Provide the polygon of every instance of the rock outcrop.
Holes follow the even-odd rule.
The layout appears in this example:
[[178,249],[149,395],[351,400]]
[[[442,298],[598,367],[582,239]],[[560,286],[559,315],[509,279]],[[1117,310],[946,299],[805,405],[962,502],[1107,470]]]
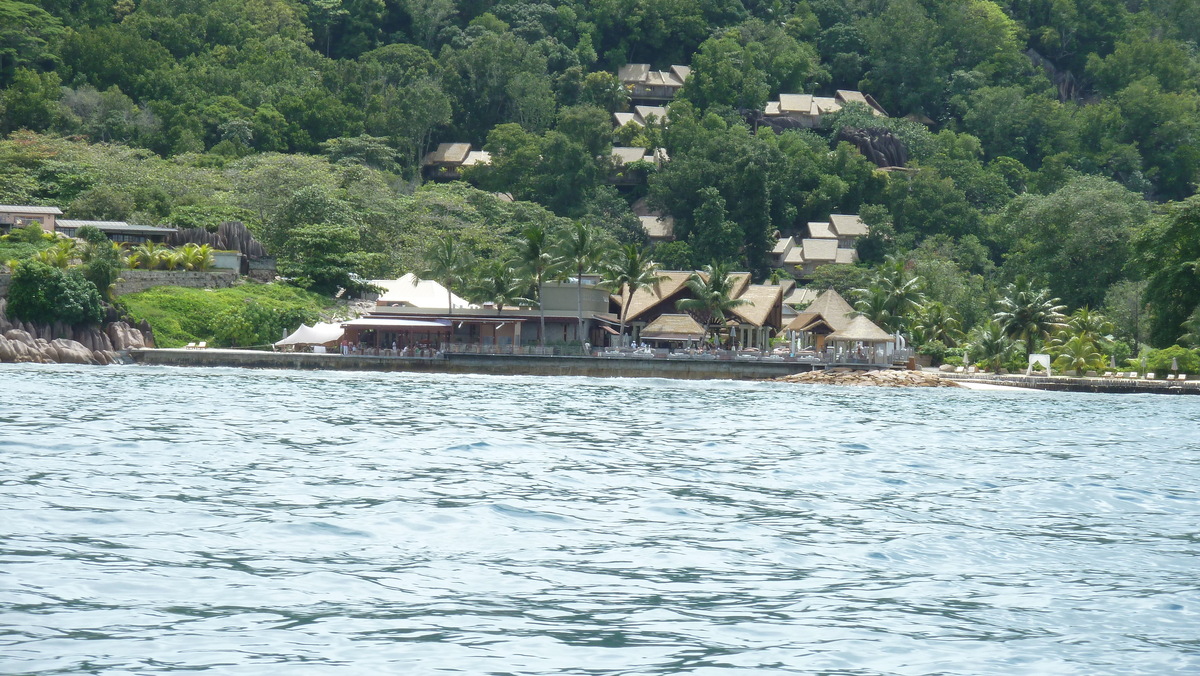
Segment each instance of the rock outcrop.
[[74,327],[57,322],[52,324],[36,324],[8,318],[6,312],[6,299],[0,299],[0,363],[16,363],[20,362],[90,364],[106,365],[122,362],[118,352],[129,349],[154,346],[148,325],[130,326],[127,322],[112,319],[99,326]]
[[843,369],[834,369],[825,371],[813,371],[785,376],[776,380],[784,382],[825,384],[851,386],[912,387],[961,387],[957,382],[941,378],[938,374],[919,371],[891,370],[855,371]]

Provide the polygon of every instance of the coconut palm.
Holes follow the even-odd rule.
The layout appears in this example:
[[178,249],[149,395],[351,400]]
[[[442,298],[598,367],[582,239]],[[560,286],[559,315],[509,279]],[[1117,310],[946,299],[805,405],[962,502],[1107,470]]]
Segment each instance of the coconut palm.
[[545,314],[542,300],[544,284],[547,278],[553,275],[555,260],[550,250],[550,238],[548,228],[543,223],[533,223],[522,230],[517,246],[517,258],[524,272],[536,288],[537,303],[539,310],[539,321],[538,344],[544,347],[545,327]]
[[494,261],[485,265],[480,274],[471,281],[469,292],[477,302],[491,302],[496,306],[497,314],[501,313],[505,306],[523,306],[532,305],[534,301],[524,296],[530,285],[529,280],[520,276],[517,271],[509,262]]
[[141,268],[149,270],[157,269],[162,264],[164,256],[167,252],[167,247],[152,241],[147,241],[133,248],[128,257],[128,263],[131,268]]
[[[453,288],[456,283],[461,282],[470,264],[470,255],[456,244],[456,240],[448,236],[434,243],[425,253],[424,262],[427,267],[416,275],[420,278],[434,279],[440,282],[447,289],[448,307],[448,316],[453,316]],[[414,285],[419,280],[414,278]]]
[[576,274],[578,333],[579,340],[583,342],[584,324],[582,309],[582,278],[584,274],[592,272],[601,267],[605,254],[608,250],[608,244],[601,231],[577,221],[564,230],[555,244],[557,259],[564,268],[574,270]]
[[920,308],[925,299],[921,288],[924,280],[908,271],[903,260],[889,256],[878,269],[869,287],[865,289],[856,289],[863,307],[859,308],[856,302],[856,309],[882,328],[891,332],[905,330],[909,315]]
[[1051,333],[1064,327],[1063,305],[1059,305],[1059,299],[1050,297],[1049,290],[1044,288],[1038,289],[1023,276],[1018,276],[1016,280],[1007,286],[1005,296],[999,300],[1000,310],[993,315],[1010,338],[1024,340],[1026,355],[1033,353],[1036,340],[1047,338]]
[[189,243],[177,250],[179,264],[188,270],[197,270],[201,271],[209,269],[215,262],[211,246],[206,244],[202,245],[198,245],[194,243]]
[[746,303],[744,299],[732,298],[734,280],[729,275],[729,268],[722,264],[707,265],[699,272],[693,272],[685,283],[693,297],[679,300],[676,304],[677,309],[689,313],[705,327],[705,342],[711,330],[715,326],[718,332],[724,326],[727,312]]
[[1074,370],[1077,376],[1088,370],[1098,370],[1103,368],[1103,357],[1095,348],[1095,344],[1083,336],[1077,335],[1072,337],[1063,344],[1055,364],[1061,371]]
[[619,335],[623,345],[624,332],[633,296],[640,290],[653,288],[657,289],[660,282],[667,278],[659,273],[659,265],[651,260],[648,253],[631,243],[622,247],[617,257],[604,271],[603,285],[611,291],[618,294],[621,299],[621,310],[619,318]]
[[994,371],[999,371],[1005,361],[1011,354],[1015,346],[1015,342],[1007,333],[999,321],[989,320],[976,327],[970,338],[971,350],[972,355],[976,356]]
[[932,301],[922,306],[912,326],[914,344],[923,344],[935,341],[939,341],[948,346],[955,346],[962,335],[959,320],[953,310],[946,308],[940,301]]
[[70,265],[71,261],[77,257],[76,245],[74,240],[70,239],[59,239],[52,247],[38,252],[34,257],[38,261],[53,267],[65,269]]

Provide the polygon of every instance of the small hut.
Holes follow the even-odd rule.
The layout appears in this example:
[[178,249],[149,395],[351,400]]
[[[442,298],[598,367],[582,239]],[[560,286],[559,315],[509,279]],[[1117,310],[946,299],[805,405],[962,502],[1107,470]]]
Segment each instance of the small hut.
[[640,336],[643,341],[662,343],[675,343],[682,344],[701,341],[705,334],[705,329],[692,316],[685,314],[662,314],[641,330]]
[[896,338],[882,329],[865,316],[859,315],[850,320],[848,324],[828,335],[825,341],[837,344],[845,344],[848,352],[852,344],[860,344],[866,349],[862,357],[873,356],[877,346],[893,342]]

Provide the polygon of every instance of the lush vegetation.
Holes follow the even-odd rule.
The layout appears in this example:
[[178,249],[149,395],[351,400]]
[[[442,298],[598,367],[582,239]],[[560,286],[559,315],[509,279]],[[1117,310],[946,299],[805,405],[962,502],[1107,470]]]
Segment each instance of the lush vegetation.
[[121,296],[118,303],[133,320],[149,322],[159,347],[180,347],[193,342],[204,341],[214,346],[261,346],[280,340],[284,331],[291,332],[302,323],[312,324],[333,307],[327,298],[288,285],[246,283],[232,288],[209,290],[174,287],[159,287],[143,292]]
[[59,322],[69,325],[99,324],[104,315],[102,298],[94,285],[89,282],[79,270],[63,270],[35,260],[19,262],[13,271],[8,296],[7,313],[14,318],[37,323],[50,323]]
[[[906,331],[928,353],[962,350],[954,332],[1020,339],[1026,351],[1055,341],[1054,330],[1016,330],[999,303],[1019,281],[1057,306],[1102,310],[1129,351],[1187,341],[1200,300],[1200,67],[1200,3],[1114,0],[705,0],[415,0],[399,3],[340,0],[148,0],[116,3],[0,0],[0,199],[0,203],[56,203],[70,216],[204,227],[242,219],[279,258],[280,271],[301,286],[325,292],[368,278],[427,268],[423,254],[448,237],[476,262],[471,274],[505,288],[502,261],[525,260],[525,229],[591,227],[616,244],[646,243],[628,204],[643,196],[675,216],[678,241],[656,247],[649,255],[669,268],[727,265],[765,279],[774,233],[793,234],[833,212],[862,214],[873,234],[859,245],[864,266],[823,272],[817,281],[849,291],[886,325]],[[692,65],[692,76],[670,111],[670,123],[613,130],[610,115],[630,102],[612,73],[627,62]],[[752,125],[746,116],[780,93],[860,89],[876,97],[892,116],[879,120],[857,104],[825,119],[821,129],[778,133]],[[438,141],[466,141],[492,152],[492,164],[467,171],[468,184],[420,185],[419,158]],[[905,145],[908,171],[883,173],[838,134],[846,127],[883,129]],[[617,170],[607,152],[614,142],[664,150],[670,161],[621,168],[632,186],[619,193],[607,184]],[[1092,355],[1078,342],[1071,349],[1084,364]],[[536,298],[536,281],[514,296]]]

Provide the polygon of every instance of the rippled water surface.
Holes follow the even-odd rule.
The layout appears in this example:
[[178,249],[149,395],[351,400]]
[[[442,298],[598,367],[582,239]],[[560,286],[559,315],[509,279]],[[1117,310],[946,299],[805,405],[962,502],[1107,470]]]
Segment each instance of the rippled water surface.
[[698,382],[8,365],[0,374],[0,674],[157,674],[187,670],[229,674],[1200,674],[1200,397],[861,389],[762,383]]

